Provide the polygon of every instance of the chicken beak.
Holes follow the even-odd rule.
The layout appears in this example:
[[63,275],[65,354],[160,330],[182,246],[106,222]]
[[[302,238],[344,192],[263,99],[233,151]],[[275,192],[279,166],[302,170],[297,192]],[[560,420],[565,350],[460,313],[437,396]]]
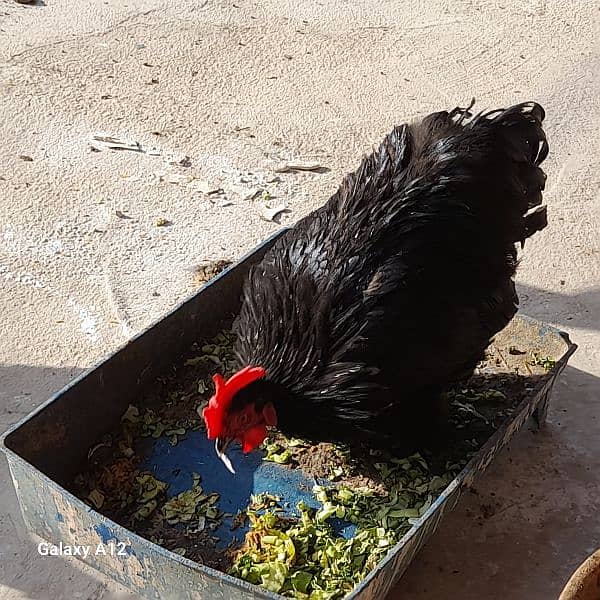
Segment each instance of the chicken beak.
[[215,450],[217,455],[231,473],[235,475],[236,473],[231,462],[229,458],[225,453],[232,440],[224,438],[217,438],[215,441]]

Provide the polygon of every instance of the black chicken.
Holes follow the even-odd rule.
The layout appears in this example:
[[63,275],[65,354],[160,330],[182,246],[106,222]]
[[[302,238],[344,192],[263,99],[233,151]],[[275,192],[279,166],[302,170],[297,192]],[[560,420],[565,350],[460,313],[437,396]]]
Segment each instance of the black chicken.
[[234,326],[238,339],[235,349],[241,370],[227,382],[216,376],[217,389],[204,413],[209,439],[216,439],[217,452],[223,457],[229,441],[240,440],[246,453],[264,441],[267,426],[276,424],[283,433],[318,441],[366,442],[373,445],[405,449],[418,444],[445,419],[444,390],[471,374],[495,334],[506,326],[516,312],[518,300],[512,279],[517,265],[516,245],[546,226],[546,209],[540,206],[546,176],[539,167],[549,151],[542,125],[544,110],[538,103],[525,103],[472,116],[469,108],[431,114],[418,123],[396,127],[354,173],[346,176],[336,194],[322,207],[305,217],[283,236],[250,273],[244,287],[242,308]]

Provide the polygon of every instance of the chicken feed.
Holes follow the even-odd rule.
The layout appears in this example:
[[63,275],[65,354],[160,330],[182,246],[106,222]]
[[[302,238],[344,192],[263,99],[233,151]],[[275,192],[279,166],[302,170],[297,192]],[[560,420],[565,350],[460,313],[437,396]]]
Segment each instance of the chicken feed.
[[[545,377],[553,365],[552,359],[532,354],[523,348],[490,349],[485,362],[470,380],[447,393],[451,409],[449,437],[443,449],[399,458],[371,448],[352,448],[329,443],[312,444],[305,440],[287,438],[274,430],[263,446],[263,461],[270,461],[286,469],[298,469],[314,479],[312,506],[300,501],[290,512],[286,498],[271,493],[252,496],[246,509],[234,515],[221,509],[219,494],[204,487],[202,469],[189,473],[190,487],[178,493],[169,493],[169,485],[142,466],[142,455],[148,444],[163,438],[174,447],[191,432],[202,431],[205,425],[198,414],[213,393],[212,373],[232,373],[236,366],[232,350],[233,336],[226,329],[210,340],[192,346],[190,353],[161,378],[137,406],[131,405],[122,416],[120,429],[90,448],[88,468],[77,477],[74,484],[80,497],[97,510],[131,530],[176,553],[288,597],[312,600],[335,600],[348,594],[376,565],[412,526],[418,523],[446,487],[497,428],[505,421],[539,378]],[[220,548],[216,531],[226,517],[232,529],[244,527],[247,532],[239,543]],[[499,373],[492,377],[482,374],[500,364],[504,352],[522,359],[522,367]],[[339,533],[339,523],[349,524],[352,534]]]

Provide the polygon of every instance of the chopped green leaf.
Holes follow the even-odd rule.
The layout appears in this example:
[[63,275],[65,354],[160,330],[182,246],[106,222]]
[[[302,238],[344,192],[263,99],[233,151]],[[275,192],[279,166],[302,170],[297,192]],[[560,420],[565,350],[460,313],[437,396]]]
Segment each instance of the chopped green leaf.
[[139,420],[139,409],[133,405],[129,405],[129,406],[125,413],[122,415],[121,420],[123,422],[137,423]]
[[104,494],[97,489],[94,489],[89,493],[88,498],[95,508],[99,509],[103,506],[105,498]]

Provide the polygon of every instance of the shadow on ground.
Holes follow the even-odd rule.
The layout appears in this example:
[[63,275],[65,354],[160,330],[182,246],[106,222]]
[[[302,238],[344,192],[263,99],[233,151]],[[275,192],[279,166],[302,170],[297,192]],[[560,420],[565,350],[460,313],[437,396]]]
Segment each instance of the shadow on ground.
[[563,294],[517,283],[517,289],[520,300],[520,311],[530,316],[545,321],[554,323],[567,328],[573,327],[585,329],[592,331],[600,331],[600,287],[594,287],[577,294]]
[[542,431],[524,430],[496,459],[485,474],[466,495],[412,564],[389,598],[396,600],[446,600],[450,598],[500,600],[508,598],[527,598],[531,600],[556,599],[572,572],[600,543],[599,500],[596,479],[600,464],[600,379],[568,366],[555,385],[547,426]]

